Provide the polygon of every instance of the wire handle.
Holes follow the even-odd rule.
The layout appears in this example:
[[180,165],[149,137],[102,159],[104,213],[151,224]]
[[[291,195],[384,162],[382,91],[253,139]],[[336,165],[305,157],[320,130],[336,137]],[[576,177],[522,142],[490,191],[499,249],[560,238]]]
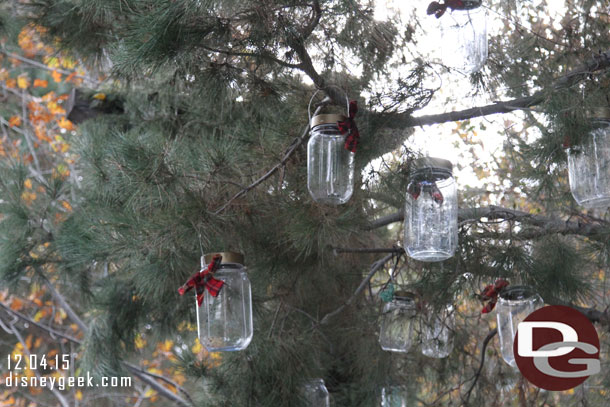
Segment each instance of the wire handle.
[[[309,102],[308,107],[308,112],[309,122],[311,123],[312,116],[311,113],[311,107],[313,100],[318,93],[322,91],[322,89],[317,89],[315,93],[312,96]],[[332,87],[340,90],[340,91],[345,93],[346,102],[346,106],[347,116],[349,116],[349,98],[347,92],[341,88],[335,85],[332,85],[328,87]]]

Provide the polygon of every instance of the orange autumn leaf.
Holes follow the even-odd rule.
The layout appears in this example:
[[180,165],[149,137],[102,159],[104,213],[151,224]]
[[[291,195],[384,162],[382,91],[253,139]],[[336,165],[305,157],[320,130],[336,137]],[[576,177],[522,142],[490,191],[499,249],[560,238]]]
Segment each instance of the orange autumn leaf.
[[24,182],[24,184],[25,188],[30,189],[32,189],[32,183],[31,179],[26,179]]
[[97,93],[93,95],[93,98],[99,100],[105,100],[106,96],[105,94],[100,92],[101,93]]
[[66,201],[61,201],[61,203],[62,207],[68,211],[72,211],[72,206]]
[[57,121],[58,125],[62,128],[69,131],[73,131],[75,128],[72,122],[66,118],[64,117],[61,118],[61,119]]
[[18,116],[14,116],[10,117],[8,122],[10,127],[19,126],[21,125],[21,118]]
[[54,80],[54,81],[58,83],[62,81],[62,74],[55,70],[52,72],[52,76]]
[[39,79],[35,79],[33,85],[35,88],[38,87],[46,88],[48,85],[48,81],[46,80]]
[[57,115],[61,115],[66,114],[66,112],[57,102],[53,101],[49,101],[47,104],[47,107],[50,113]]
[[65,80],[65,82],[69,82],[76,76],[76,72],[73,72],[67,76]]
[[15,88],[17,86],[17,82],[16,79],[12,78],[10,78],[6,80],[6,87],[9,88]]
[[28,77],[24,75],[20,75],[17,79],[17,86],[21,89],[26,89],[29,85],[29,79]]
[[12,302],[11,303],[10,308],[15,311],[18,311],[22,309],[24,304],[19,298],[14,298]]

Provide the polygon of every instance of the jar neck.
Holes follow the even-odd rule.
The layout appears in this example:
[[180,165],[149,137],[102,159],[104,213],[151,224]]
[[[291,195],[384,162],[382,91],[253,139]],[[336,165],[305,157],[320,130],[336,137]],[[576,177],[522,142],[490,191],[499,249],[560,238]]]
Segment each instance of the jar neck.
[[512,302],[518,302],[529,301],[533,300],[537,297],[537,293],[532,287],[528,286],[514,286],[504,290],[499,296],[501,301]]
[[426,167],[415,170],[409,177],[409,182],[414,181],[418,182],[423,181],[438,181],[446,179],[452,177],[452,172],[444,168],[434,167]]
[[245,267],[241,264],[237,263],[223,263],[219,266],[219,270],[239,269],[243,269]]
[[337,123],[324,123],[326,124],[321,124],[316,126],[312,128],[312,132],[316,132],[317,133],[333,135],[336,134],[340,134],[340,132]]

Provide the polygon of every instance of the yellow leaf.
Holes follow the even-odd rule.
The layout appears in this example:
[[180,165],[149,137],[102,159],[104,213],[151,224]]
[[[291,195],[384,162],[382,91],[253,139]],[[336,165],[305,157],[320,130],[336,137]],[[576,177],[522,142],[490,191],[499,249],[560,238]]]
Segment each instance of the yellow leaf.
[[9,88],[15,88],[16,86],[16,79],[12,78],[10,78],[6,80],[6,87]]
[[32,181],[30,179],[26,179],[24,182],[24,184],[25,188],[30,189],[32,189]]
[[169,340],[166,340],[165,342],[160,345],[160,347],[163,351],[168,352],[170,352],[173,345],[173,341]]
[[39,322],[45,315],[46,314],[42,311],[38,311],[33,318],[35,322]]
[[68,211],[72,211],[73,208],[71,207],[70,203],[69,203],[66,201],[61,201],[61,205]]
[[59,61],[57,57],[52,57],[46,56],[45,55],[44,60],[48,67],[53,68],[58,68],[59,66]]
[[202,349],[203,348],[201,344],[197,339],[191,349],[194,354],[198,354]]
[[143,339],[140,334],[138,334],[135,339],[135,345],[137,349],[141,349],[145,347],[146,345],[146,340]]
[[82,400],[83,396],[82,392],[81,390],[77,390],[75,394],[75,398],[80,401]]
[[28,77],[24,75],[20,75],[17,79],[17,86],[21,89],[26,89],[29,85],[29,79]]
[[97,93],[93,95],[93,98],[99,100],[105,100],[106,96],[104,93]]

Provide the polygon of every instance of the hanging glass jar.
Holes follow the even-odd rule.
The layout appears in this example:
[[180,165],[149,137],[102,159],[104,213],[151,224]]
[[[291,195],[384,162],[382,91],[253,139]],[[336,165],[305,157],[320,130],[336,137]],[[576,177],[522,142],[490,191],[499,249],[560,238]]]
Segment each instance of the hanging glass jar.
[[394,386],[387,386],[382,388],[381,393],[381,407],[407,407],[407,390],[406,386],[392,385]]
[[436,358],[445,358],[453,351],[453,331],[455,322],[454,309],[452,305],[448,305],[438,310],[430,309],[427,314],[422,324],[422,339],[421,352],[426,356]]
[[303,396],[305,403],[304,405],[308,407],[330,407],[329,393],[326,387],[323,379],[311,379],[304,384],[302,390]]
[[497,326],[499,338],[501,355],[505,362],[513,367],[517,366],[514,356],[513,349],[513,342],[519,323],[523,321],[530,313],[544,305],[542,299],[531,287],[525,286],[513,286],[502,291],[499,295],[496,307],[497,317]]
[[590,118],[593,129],[583,140],[581,145],[568,148],[568,168],[570,189],[574,198],[579,205],[588,208],[605,208],[610,207],[610,108],[600,108],[590,113]]
[[438,158],[426,157],[415,160],[408,184],[406,197],[404,234],[404,247],[408,255],[416,260],[429,262],[442,261],[452,257],[457,247],[458,232],[457,223],[458,218],[457,189],[456,183],[452,175],[452,162]]
[[442,61],[445,66],[456,69],[466,74],[477,72],[484,66],[488,56],[487,24],[487,11],[481,6],[482,0],[462,0],[463,6],[448,9],[438,21],[440,25],[442,46]]
[[249,344],[253,336],[253,328],[251,286],[246,270],[243,264],[243,255],[232,252],[207,254],[204,259],[208,263],[217,255],[222,255],[222,261],[220,266],[213,276],[216,280],[221,280],[224,284],[216,297],[205,294],[200,313],[198,313],[199,337],[200,342],[209,352],[222,351],[237,351],[245,349]]
[[404,292],[399,291],[393,294],[393,299],[389,302],[385,303],[382,314],[379,338],[379,342],[382,349],[386,351],[397,352],[407,352],[410,348],[413,342],[413,326],[416,321],[416,303],[413,296]]

